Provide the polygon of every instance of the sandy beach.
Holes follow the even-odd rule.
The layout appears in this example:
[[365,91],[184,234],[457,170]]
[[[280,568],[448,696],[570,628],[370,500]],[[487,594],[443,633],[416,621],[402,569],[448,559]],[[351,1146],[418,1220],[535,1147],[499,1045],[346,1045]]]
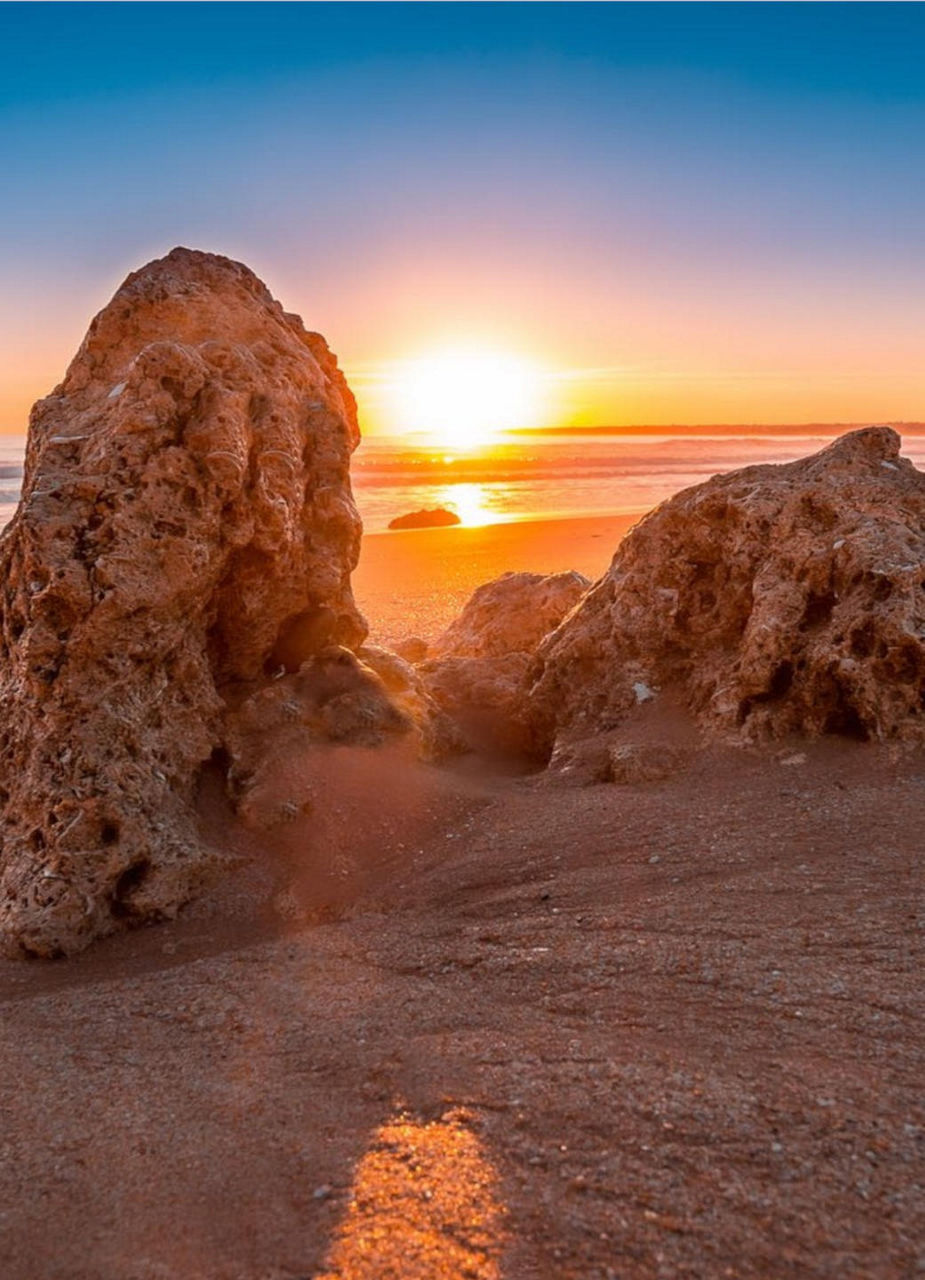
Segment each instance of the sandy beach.
[[[0,962],[0,1072],[5,1082],[0,1245],[6,1275],[23,1280],[656,1280],[667,1277],[911,1277],[921,1263],[924,1042],[919,903],[923,755],[832,738],[760,750],[704,745],[681,771],[659,782],[619,785],[499,767],[470,755],[438,768],[383,749],[334,747],[308,778],[309,815],[271,830],[247,831],[235,820],[219,781],[199,795],[200,838],[239,856],[240,869],[167,923],[107,939],[65,962]],[[377,640],[438,633],[478,584],[509,569],[602,571],[632,520],[614,517],[377,535],[366,538],[355,590]],[[654,718],[652,732],[677,736],[678,724]],[[279,761],[281,786],[299,762]]]
[[922,265],[925,4],[331,3],[97,4],[0,4],[0,280],[0,1280],[925,1280],[925,404]]
[[109,940],[65,963],[0,963],[4,1113],[0,1241],[7,1276],[48,1280],[430,1280],[437,1276],[499,1280],[653,1280],[657,1277],[912,1277],[925,1231],[921,1195],[923,1024],[920,939],[915,927],[924,764],[855,744],[820,743],[799,767],[739,751],[705,752],[687,774],[661,785],[564,789],[543,781],[391,765],[380,756],[318,782],[337,821],[321,832],[305,823],[251,848],[252,865],[174,922]]
[[506,572],[553,573],[575,569],[593,581],[605,571],[622,536],[641,518],[641,514],[579,519],[541,519],[482,526],[374,533],[364,537],[360,561],[353,578],[355,596],[370,625],[372,639],[388,643],[414,634],[430,641],[456,616],[476,587]]

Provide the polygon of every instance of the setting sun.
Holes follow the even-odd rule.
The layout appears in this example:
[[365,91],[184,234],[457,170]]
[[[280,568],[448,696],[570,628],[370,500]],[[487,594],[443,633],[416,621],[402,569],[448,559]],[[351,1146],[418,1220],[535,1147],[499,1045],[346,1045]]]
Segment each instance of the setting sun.
[[443,445],[458,449],[474,448],[491,442],[499,432],[509,429],[542,426],[546,416],[541,373],[530,361],[512,354],[473,349],[458,349],[438,352],[397,364],[391,382],[391,397],[394,416],[403,431],[431,433]]

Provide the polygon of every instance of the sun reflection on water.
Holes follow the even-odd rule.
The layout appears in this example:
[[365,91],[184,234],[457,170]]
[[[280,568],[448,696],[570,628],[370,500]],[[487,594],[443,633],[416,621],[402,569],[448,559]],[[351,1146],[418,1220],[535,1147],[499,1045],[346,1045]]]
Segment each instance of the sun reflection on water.
[[492,514],[487,505],[485,488],[481,483],[465,482],[445,486],[440,497],[440,504],[455,510],[463,526],[474,527],[484,525],[492,519]]

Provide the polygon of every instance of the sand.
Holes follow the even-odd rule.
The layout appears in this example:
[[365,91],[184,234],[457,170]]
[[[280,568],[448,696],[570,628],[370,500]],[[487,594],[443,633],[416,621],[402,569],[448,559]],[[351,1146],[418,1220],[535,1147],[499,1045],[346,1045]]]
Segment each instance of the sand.
[[475,588],[507,571],[550,573],[574,569],[594,580],[605,571],[622,536],[641,516],[627,515],[576,519],[521,521],[497,525],[374,533],[364,537],[360,562],[353,579],[356,599],[370,622],[372,638],[387,642],[415,634],[429,640],[436,636],[460,610]]
[[[766,753],[713,747],[695,756],[688,771],[659,784],[577,787],[543,774],[498,776],[471,759],[440,770],[376,751],[334,751],[317,787],[326,822],[296,822],[273,838],[235,831],[216,792],[202,795],[203,834],[233,843],[246,861],[240,873],[172,922],[109,940],[68,963],[0,963],[2,1113],[0,1179],[0,1274],[19,1280],[628,1280],[662,1277],[912,1277],[925,1263],[925,997],[922,984],[921,845],[925,758],[836,739]],[[417,583],[450,583],[460,594],[501,568],[603,567],[615,540],[591,520],[554,531],[537,525],[371,537],[357,587],[380,630],[433,631],[451,607]]]

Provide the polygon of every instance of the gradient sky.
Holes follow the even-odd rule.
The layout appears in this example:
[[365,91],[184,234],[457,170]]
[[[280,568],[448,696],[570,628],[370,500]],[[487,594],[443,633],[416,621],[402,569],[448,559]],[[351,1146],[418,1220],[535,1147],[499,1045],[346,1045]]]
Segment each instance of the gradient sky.
[[359,394],[366,430],[394,428],[385,391],[394,363],[449,343],[496,348],[540,363],[560,421],[580,423],[925,420],[925,7],[917,4],[118,4],[0,4],[0,430],[23,431],[30,403],[57,382],[92,316],[129,270],[181,243],[246,260],[284,303],[329,338]]

